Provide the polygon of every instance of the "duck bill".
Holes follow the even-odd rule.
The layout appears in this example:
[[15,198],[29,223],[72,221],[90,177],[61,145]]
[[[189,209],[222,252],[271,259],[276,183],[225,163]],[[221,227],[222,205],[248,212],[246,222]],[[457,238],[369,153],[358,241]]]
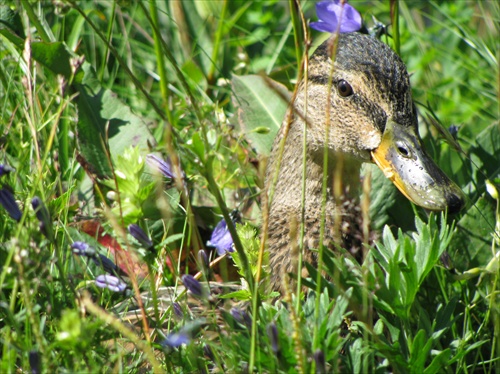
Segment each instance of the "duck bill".
[[392,121],[388,121],[379,147],[371,152],[373,160],[383,172],[410,201],[426,209],[437,211],[447,210],[451,213],[457,213],[464,205],[465,197],[459,187],[448,178],[444,173],[425,152],[422,147],[414,128],[401,125]]

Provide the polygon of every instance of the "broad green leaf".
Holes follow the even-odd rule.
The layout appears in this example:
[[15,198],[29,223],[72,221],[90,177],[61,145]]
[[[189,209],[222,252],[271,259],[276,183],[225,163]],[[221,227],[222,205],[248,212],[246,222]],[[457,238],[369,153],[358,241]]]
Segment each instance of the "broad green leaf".
[[[71,54],[64,43],[60,42],[47,43],[41,42],[31,42],[31,54],[33,59],[46,67],[54,73],[63,75],[67,80],[71,75],[71,69],[70,62]],[[23,50],[25,41],[6,28],[0,28],[0,34],[2,35],[15,45],[18,49]]]
[[23,26],[19,12],[16,12],[7,5],[7,2],[0,2],[0,30],[8,28],[14,32],[22,38],[26,38],[25,37]]
[[158,245],[160,246],[166,246],[177,241],[182,239],[183,238],[183,234],[181,233],[177,234],[174,234],[168,237],[163,241]]
[[405,231],[414,230],[414,214],[411,203],[400,193],[392,182],[386,178],[382,171],[375,164],[364,164],[362,168],[362,173],[364,177],[371,172],[370,205],[371,226],[376,230],[380,230],[386,225],[390,226],[395,225]]
[[488,197],[480,197],[477,201],[460,220],[456,226],[456,231],[452,240],[449,246],[451,250],[450,254],[456,267],[461,271],[467,270],[473,267],[484,267],[491,259],[492,255],[491,251],[492,235],[495,225],[495,202]]
[[66,46],[61,42],[48,43],[40,42],[33,42],[31,45],[32,55],[34,59],[49,68],[54,73],[63,75],[67,80],[71,75],[70,60],[71,56]]
[[112,172],[110,164],[110,155],[122,153],[128,146],[137,146],[142,154],[147,153],[149,146],[155,143],[153,138],[144,120],[131,112],[130,108],[119,100],[114,92],[103,88],[98,81],[90,64],[85,63],[83,67],[84,77],[81,84],[75,84],[80,96],[76,99],[78,110],[77,138],[81,154],[92,169],[100,177],[110,177]]
[[439,306],[436,317],[433,324],[433,333],[431,337],[435,340],[439,339],[440,336],[449,328],[452,323],[453,312],[454,312],[458,301],[458,297],[452,297],[444,307]]
[[447,348],[435,356],[429,366],[427,366],[423,372],[425,374],[432,374],[439,373],[443,372],[445,367],[449,366],[449,360],[451,356],[451,352],[450,348]]
[[476,138],[476,146],[471,149],[471,158],[477,167],[475,179],[478,184],[483,188],[485,179],[493,179],[500,176],[500,123],[494,123],[482,131]]
[[183,47],[190,60],[194,60],[198,63],[205,74],[207,75],[213,63],[211,60],[213,48],[213,41],[210,36],[212,27],[216,21],[216,16],[220,14],[222,4],[218,2],[207,2],[182,1],[178,2],[170,2],[170,8],[176,12],[172,14],[182,14],[182,22],[180,17],[177,23],[183,41],[189,41],[192,39],[196,43],[196,47],[201,53],[193,55],[194,46],[187,43]]
[[410,363],[410,373],[422,373],[424,367],[428,352],[428,344],[426,344],[428,341],[426,335],[425,330],[421,329],[417,334],[413,340],[411,348]]
[[228,299],[245,300],[251,300],[252,296],[251,292],[247,290],[238,290],[240,291],[236,291],[221,295],[219,295],[219,298],[224,299]]
[[[241,130],[258,154],[269,155],[274,139],[280,127],[286,112],[288,105],[289,94],[285,87],[271,80],[271,79],[256,75],[248,75],[246,76],[233,76],[232,81],[232,85],[234,94],[233,98],[233,102],[238,112],[238,123]],[[268,132],[263,131],[263,127],[268,128]]]

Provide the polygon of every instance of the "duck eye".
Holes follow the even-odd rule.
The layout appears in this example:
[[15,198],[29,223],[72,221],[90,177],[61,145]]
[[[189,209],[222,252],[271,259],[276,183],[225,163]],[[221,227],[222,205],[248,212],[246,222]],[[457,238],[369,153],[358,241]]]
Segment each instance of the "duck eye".
[[340,80],[337,84],[337,89],[340,95],[340,96],[345,97],[351,96],[353,94],[353,90],[351,86],[348,82],[344,80]]

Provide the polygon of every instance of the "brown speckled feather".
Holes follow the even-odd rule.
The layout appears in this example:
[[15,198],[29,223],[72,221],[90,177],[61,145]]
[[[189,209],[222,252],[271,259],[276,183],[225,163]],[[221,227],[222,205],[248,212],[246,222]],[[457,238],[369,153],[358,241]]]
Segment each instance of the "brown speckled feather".
[[[371,162],[370,151],[378,147],[388,118],[393,118],[404,126],[416,126],[416,115],[412,100],[408,74],[402,61],[388,46],[369,36],[356,33],[340,34],[331,84],[329,88],[332,61],[328,52],[331,48],[332,39],[321,45],[310,59],[307,82],[300,83],[296,99],[288,114],[291,119],[288,135],[285,142],[281,164],[278,165],[280,143],[284,137],[287,117],[274,143],[266,174],[266,189],[270,191],[274,174],[279,166],[279,172],[269,212],[268,248],[270,252],[271,288],[280,291],[287,272],[297,273],[296,258],[290,236],[290,222],[301,222],[301,193],[302,189],[304,118],[307,124],[307,145],[304,218],[305,234],[303,253],[306,261],[315,262],[315,251],[319,246],[320,236],[321,198],[323,171],[323,154],[326,135],[326,126],[330,126],[328,145],[329,154],[328,183],[329,190],[326,205],[326,228],[324,244],[333,248],[336,215],[343,217],[339,226],[342,239],[340,244],[348,250],[359,249],[360,239],[356,233],[360,223],[356,199],[359,194],[360,170],[361,162]],[[341,185],[345,195],[337,197],[337,201],[345,201],[338,205],[332,191],[334,185],[333,174],[341,158],[342,162]],[[337,84],[341,79],[351,84],[354,94],[348,97],[341,97],[337,90]],[[331,89],[330,104],[328,101],[327,89]],[[330,112],[330,122],[327,123],[327,108]]]

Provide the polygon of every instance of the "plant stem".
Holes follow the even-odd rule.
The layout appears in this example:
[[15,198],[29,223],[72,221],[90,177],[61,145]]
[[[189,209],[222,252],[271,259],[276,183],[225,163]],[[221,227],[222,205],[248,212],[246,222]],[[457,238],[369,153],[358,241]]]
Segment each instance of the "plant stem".
[[217,30],[215,35],[215,39],[212,52],[210,68],[208,74],[207,79],[208,85],[214,85],[214,75],[216,67],[216,62],[219,54],[219,50],[222,36],[226,34],[224,21],[225,19],[228,7],[228,0],[223,0],[222,9],[218,23]]
[[391,0],[390,3],[390,10],[391,20],[393,31],[394,49],[399,56],[400,52],[400,46],[399,23],[399,0]]
[[171,111],[169,109],[169,98],[168,81],[166,73],[165,68],[163,57],[161,41],[161,35],[159,34],[159,30],[158,11],[155,0],[151,0],[149,1],[151,17],[151,21],[154,27],[153,28],[154,46],[158,72],[160,79],[160,86],[161,92],[165,107],[165,112],[167,119],[170,124],[173,124],[173,119]]

